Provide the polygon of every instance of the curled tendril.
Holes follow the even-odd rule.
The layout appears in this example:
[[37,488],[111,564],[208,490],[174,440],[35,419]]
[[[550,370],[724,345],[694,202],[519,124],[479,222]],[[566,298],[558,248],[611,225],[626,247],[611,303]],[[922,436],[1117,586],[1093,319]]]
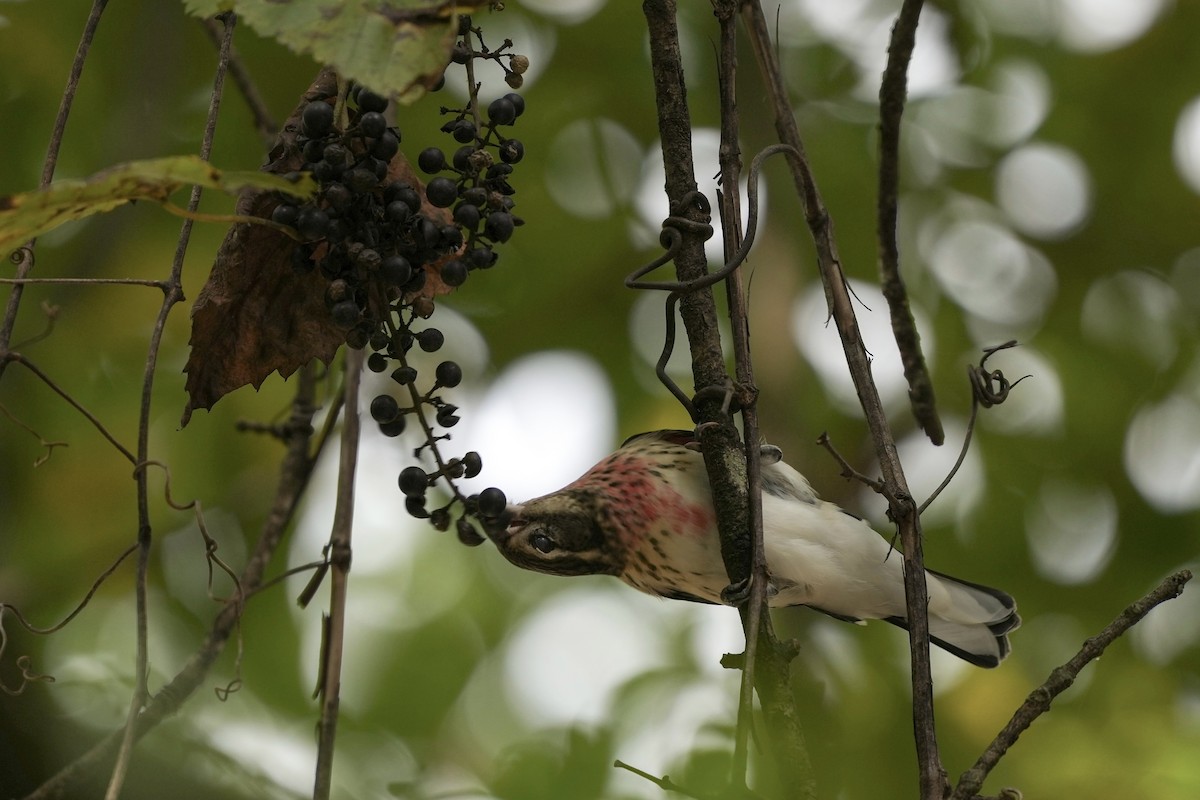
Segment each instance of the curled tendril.
[[[709,287],[726,279],[744,262],[755,240],[758,220],[758,177],[764,159],[779,153],[796,154],[795,148],[777,143],[760,151],[753,160],[749,171],[747,204],[748,208],[747,228],[742,243],[727,263],[718,270],[688,281],[646,281],[641,278],[675,258],[687,232],[708,240],[714,233],[709,221],[711,217],[711,206],[707,198],[698,191],[689,191],[671,211],[671,215],[664,220],[659,242],[666,251],[650,263],[635,270],[624,280],[627,288],[669,291],[665,306],[666,331],[663,349],[656,364],[656,377],[679,401],[695,421],[697,416],[693,402],[667,374],[666,366],[673,351],[675,339],[675,324],[674,313],[677,302],[682,295]],[[689,212],[703,218],[693,219]],[[727,387],[718,387],[721,392],[728,391]]]
[[979,407],[990,408],[1005,401],[1013,388],[1030,375],[1009,383],[1001,370],[988,371],[985,366],[989,358],[997,352],[1018,346],[1017,340],[1011,340],[1000,345],[984,348],[984,354],[978,365],[967,365],[968,377],[972,390],[972,407],[962,447],[955,463],[946,477],[918,509],[918,514],[922,514],[925,510],[940,494],[951,481],[963,463],[969,448],[978,414]]
[[18,265],[26,264],[31,267],[34,266],[35,259],[33,249],[27,245],[15,249],[9,254],[8,258],[11,263]]
[[1024,376],[1016,381],[1010,383],[1000,370],[987,371],[985,367],[987,360],[996,352],[1017,346],[1016,340],[1011,340],[1006,343],[985,349],[985,353],[978,366],[968,365],[968,373],[975,401],[986,408],[1003,403],[1007,398],[1012,388],[1029,376]]

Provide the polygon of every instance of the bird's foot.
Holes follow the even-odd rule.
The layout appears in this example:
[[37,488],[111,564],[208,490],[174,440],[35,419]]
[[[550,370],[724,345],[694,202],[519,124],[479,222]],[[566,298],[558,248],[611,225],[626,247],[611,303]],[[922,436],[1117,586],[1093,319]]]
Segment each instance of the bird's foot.
[[737,607],[742,605],[749,599],[751,592],[751,580],[749,577],[729,585],[722,589],[720,597],[723,603]]

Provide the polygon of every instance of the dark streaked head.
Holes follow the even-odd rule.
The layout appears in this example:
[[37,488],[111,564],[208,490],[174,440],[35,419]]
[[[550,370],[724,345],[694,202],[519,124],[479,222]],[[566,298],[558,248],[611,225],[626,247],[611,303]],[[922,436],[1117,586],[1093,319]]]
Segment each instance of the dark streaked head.
[[601,574],[620,575],[624,566],[624,556],[619,543],[605,533],[597,519],[597,499],[586,491],[566,490],[510,507],[511,521],[505,530],[488,532],[498,549],[513,565],[538,572],[562,576]]

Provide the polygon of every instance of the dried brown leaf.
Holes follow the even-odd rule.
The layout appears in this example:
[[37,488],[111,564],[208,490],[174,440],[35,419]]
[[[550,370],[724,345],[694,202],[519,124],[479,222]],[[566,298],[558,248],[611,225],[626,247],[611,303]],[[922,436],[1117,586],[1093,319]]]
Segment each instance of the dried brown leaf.
[[[181,423],[186,426],[195,408],[209,409],[224,395],[247,384],[257,388],[275,370],[286,378],[315,358],[329,364],[346,338],[346,331],[333,322],[324,300],[329,281],[317,270],[301,275],[291,265],[297,242],[266,226],[240,223],[231,227],[218,251],[212,271],[193,308],[191,351],[186,367],[188,400]],[[319,74],[285,124],[263,170],[278,175],[298,170],[303,163],[298,140],[302,110],[310,102],[337,95],[337,77],[328,67]],[[238,214],[268,218],[279,201],[272,192],[244,192],[238,203]],[[419,295],[429,298],[451,291],[440,279],[440,264],[456,254],[451,254],[427,268],[428,278]],[[389,166],[389,180],[406,180],[421,189],[422,184],[402,153],[397,155]],[[423,214],[444,224],[452,222],[448,211],[425,205]]]

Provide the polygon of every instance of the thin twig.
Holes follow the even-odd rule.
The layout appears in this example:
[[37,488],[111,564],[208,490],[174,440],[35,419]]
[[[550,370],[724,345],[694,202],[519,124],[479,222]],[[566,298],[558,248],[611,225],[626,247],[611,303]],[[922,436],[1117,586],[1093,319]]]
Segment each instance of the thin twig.
[[[138,529],[138,564],[135,585],[136,627],[135,684],[123,737],[106,794],[106,800],[116,800],[120,795],[136,738],[137,721],[149,698],[147,682],[149,669],[147,584],[152,542],[147,472],[144,468],[136,470]],[[137,465],[146,464],[148,459],[150,421],[152,406],[152,391],[160,346],[168,315],[175,304],[183,299],[181,276],[193,222],[186,218],[181,228],[168,284],[150,339],[143,378],[139,420]],[[225,26],[225,33],[215,73],[208,114],[200,150],[200,158],[206,162],[210,158],[221,101],[230,48],[236,17],[231,13],[222,16]],[[199,205],[202,189],[194,185],[187,210],[194,213]]]
[[76,400],[30,360],[20,353],[10,352],[6,358],[0,358],[0,364],[8,362],[19,363],[31,372],[69,404],[78,411],[132,464],[137,464],[137,459],[131,451],[118,441],[99,419]]
[[26,285],[39,284],[94,285],[136,285],[156,287],[165,291],[167,287],[166,282],[149,279],[123,278],[85,278],[50,277],[46,278],[0,278],[0,284]]
[[1026,729],[1042,714],[1048,711],[1054,698],[1071,686],[1083,668],[1092,661],[1100,657],[1106,648],[1131,627],[1139,622],[1155,607],[1163,602],[1178,597],[1193,576],[1189,570],[1181,570],[1165,579],[1158,587],[1128,607],[1097,635],[1085,641],[1079,652],[1064,664],[1052,671],[1044,683],[1032,691],[1005,726],[972,767],[962,774],[950,800],[966,800],[976,794],[991,770]]
[[928,620],[928,597],[919,519],[903,471],[890,427],[870,371],[870,362],[858,326],[829,217],[808,162],[777,57],[760,4],[752,0],[741,5],[743,19],[774,111],[776,130],[782,142],[794,148],[788,159],[797,191],[814,241],[822,282],[841,339],[846,359],[880,462],[891,518],[896,522],[903,547],[904,577],[912,669],[913,716],[921,800],[941,800],[948,780],[938,752],[934,715]]
[[628,771],[652,783],[665,792],[670,792],[696,800],[761,800],[761,796],[744,787],[735,787],[727,791],[706,792],[702,793],[682,786],[674,782],[666,775],[659,777],[633,766],[618,759],[614,761],[614,767]]
[[915,44],[915,37],[919,16],[924,0],[904,0],[891,34],[887,64],[880,86],[880,154],[877,227],[882,292],[889,305],[893,331],[909,386],[909,399],[914,416],[934,445],[944,443],[944,430],[937,412],[933,386],[925,361],[919,336],[900,269],[897,233],[901,124],[907,93],[907,72]]
[[[268,146],[272,144],[278,132],[278,124],[274,119],[244,64],[236,47],[231,46],[229,50],[228,67],[229,75],[245,100],[253,116],[256,130]],[[224,33],[216,19],[205,19],[202,23],[206,32],[215,46],[219,48],[223,45]]]
[[329,800],[331,788],[333,759],[340,698],[341,667],[343,659],[348,581],[351,559],[351,536],[353,524],[354,486],[360,435],[360,418],[358,410],[359,387],[363,368],[362,350],[347,349],[345,364],[344,412],[336,503],[328,556],[331,566],[331,587],[327,630],[328,636],[322,649],[321,717],[318,728],[318,749],[314,788],[314,800]]
[[[767,580],[764,565],[762,533],[761,464],[754,392],[751,388],[741,410],[746,458],[748,511],[751,557],[749,592],[741,609],[746,642],[730,781],[732,786],[747,787],[750,729],[753,723],[753,697],[761,622],[765,613]],[[742,245],[740,188],[741,158],[736,92],[737,63],[736,52],[736,2],[714,3],[714,12],[719,22],[718,77],[720,108],[720,185],[718,205],[722,227],[724,255],[730,262]],[[736,382],[742,387],[753,387],[754,380],[749,342],[749,326],[741,269],[735,269],[726,281],[735,361]]]
[[[44,188],[50,184],[53,178],[67,122],[82,73],[99,22],[108,0],[94,0],[73,61],[52,130],[40,180],[40,187]],[[2,378],[9,362],[8,356],[11,339],[24,288],[19,284],[14,286],[8,300],[4,317],[0,324],[0,378]],[[16,278],[20,279],[27,278],[34,265],[34,251],[35,241],[31,241],[13,253],[17,263]]]
[[[1,661],[7,645],[7,634],[3,625],[4,612],[11,612],[21,626],[28,632],[39,635],[47,635],[59,631],[72,621],[90,602],[95,593],[104,582],[137,547],[131,544],[107,569],[98,576],[77,606],[59,622],[43,629],[30,624],[17,607],[4,603],[0,603],[0,659]],[[25,674],[23,684],[14,691],[0,681],[0,689],[11,695],[21,694],[30,678]],[[38,676],[42,680],[54,681],[50,676]]]
[[33,466],[36,468],[47,462],[51,457],[56,447],[67,447],[70,443],[63,441],[50,441],[41,436],[36,430],[18,418],[2,404],[0,404],[0,412],[11,422],[39,440],[39,445],[47,450],[33,462]]
[[782,780],[790,785],[794,798],[816,798],[816,783],[802,726],[790,683],[790,663],[795,652],[782,646],[776,639],[767,607],[768,571],[764,549],[761,486],[762,454],[757,413],[757,393],[751,356],[748,303],[740,266],[748,254],[757,228],[759,206],[757,200],[759,171],[770,150],[757,154],[750,168],[749,213],[746,238],[741,237],[740,156],[736,88],[737,2],[718,2],[714,9],[720,25],[719,86],[721,109],[721,190],[719,197],[728,278],[726,284],[747,467],[748,516],[751,545],[751,565],[748,601],[740,608],[746,639],[737,733],[732,770],[734,785],[745,789],[749,750],[748,733],[753,720],[753,692],[757,687],[770,728],[768,745]]

